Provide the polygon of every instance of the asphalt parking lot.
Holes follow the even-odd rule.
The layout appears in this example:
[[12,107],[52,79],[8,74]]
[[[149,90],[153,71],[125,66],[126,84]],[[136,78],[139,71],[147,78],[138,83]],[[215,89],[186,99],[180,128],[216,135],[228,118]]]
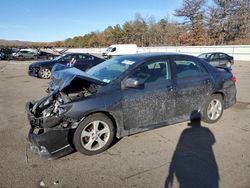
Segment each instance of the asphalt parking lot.
[[112,147],[103,153],[95,156],[85,156],[77,152],[56,160],[50,161],[44,160],[33,154],[29,150],[26,139],[29,126],[24,108],[27,101],[40,98],[46,94],[45,90],[49,81],[27,76],[27,67],[30,62],[0,61],[0,177],[0,187],[38,187],[42,185],[49,187],[144,187],[181,187],[198,187],[205,182],[207,187],[242,188],[250,187],[250,66],[250,62],[234,62],[233,71],[237,78],[238,102],[231,108],[225,111],[220,121],[212,125],[201,122],[201,126],[192,127],[186,122],[123,138]]

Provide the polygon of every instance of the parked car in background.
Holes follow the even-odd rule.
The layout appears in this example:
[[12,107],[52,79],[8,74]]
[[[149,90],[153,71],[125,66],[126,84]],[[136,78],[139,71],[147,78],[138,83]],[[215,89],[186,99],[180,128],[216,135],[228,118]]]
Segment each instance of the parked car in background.
[[10,60],[11,58],[11,54],[15,51],[12,51],[16,49],[13,48],[0,48],[0,60]]
[[56,49],[52,47],[42,47],[44,48],[40,48],[38,52],[38,59],[48,59],[50,60],[62,55],[67,51],[67,48],[66,48],[59,50]]
[[114,137],[121,138],[125,136],[176,123],[200,118],[206,122],[211,123],[217,122],[223,114],[223,110],[228,108],[236,102],[236,95],[235,78],[227,68],[216,68],[196,57],[178,54],[158,53],[154,54],[141,54],[115,57],[99,64],[84,72],[78,70],[73,67],[67,68],[57,64],[53,69],[50,92],[47,96],[35,102],[28,102],[26,106],[29,121],[31,126],[28,137],[33,151],[46,158],[56,158],[62,156],[71,152],[74,148],[83,154],[92,155],[102,152],[110,146]]
[[234,63],[234,58],[231,56],[225,53],[219,52],[215,52],[211,53],[203,53],[198,56],[200,58],[208,62],[209,63],[214,66],[221,66],[230,68]]
[[12,54],[13,59],[20,60],[36,59],[37,59],[38,55],[38,51],[35,49],[21,49],[21,50],[17,52]]
[[7,59],[7,55],[3,52],[0,52],[0,60],[6,60]]
[[28,74],[31,76],[33,76],[46,79],[50,78],[51,74],[51,70],[54,65],[57,64],[57,63],[66,65],[69,64],[72,59],[76,60],[75,61],[73,65],[71,66],[73,66],[83,71],[84,71],[104,61],[104,59],[99,58],[95,56],[85,53],[68,53],[70,54],[65,54],[57,57],[51,60],[48,60],[35,62],[31,64],[30,65],[28,69]]
[[104,58],[109,59],[114,56],[126,55],[133,54],[137,54],[138,48],[137,50],[137,45],[135,44],[116,44],[109,46],[103,54],[102,54]]
[[38,54],[38,59],[44,59],[51,60],[59,56],[61,55],[59,55],[50,53],[42,51],[39,51]]

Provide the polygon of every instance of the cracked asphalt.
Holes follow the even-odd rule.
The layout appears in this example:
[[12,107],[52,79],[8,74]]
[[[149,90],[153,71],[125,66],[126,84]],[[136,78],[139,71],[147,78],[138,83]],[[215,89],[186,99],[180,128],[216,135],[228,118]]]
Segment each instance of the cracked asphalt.
[[171,187],[201,187],[246,188],[250,187],[250,66],[250,62],[234,62],[233,71],[237,78],[238,102],[232,108],[225,110],[223,116],[217,124],[207,124],[198,121],[196,126],[190,126],[189,122],[181,123],[123,138],[104,153],[94,156],[85,156],[77,152],[56,160],[50,161],[44,160],[30,152],[26,139],[29,128],[25,110],[25,102],[40,98],[46,94],[45,90],[49,81],[27,76],[27,67],[30,62],[0,61],[0,177],[0,187],[39,187],[43,185],[47,187],[115,187],[150,187],[154,188]]

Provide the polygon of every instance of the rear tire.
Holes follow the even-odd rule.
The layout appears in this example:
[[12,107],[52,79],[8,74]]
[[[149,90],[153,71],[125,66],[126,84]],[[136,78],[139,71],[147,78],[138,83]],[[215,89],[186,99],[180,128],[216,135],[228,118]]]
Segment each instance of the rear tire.
[[93,155],[98,154],[106,150],[111,144],[114,138],[115,132],[114,126],[112,121],[106,116],[104,114],[98,113],[89,116],[81,122],[75,132],[73,140],[74,145],[77,151],[81,152],[82,154],[89,155]]
[[209,123],[216,123],[221,117],[223,113],[224,108],[223,107],[223,100],[221,95],[219,94],[215,94],[210,97],[210,98],[207,102],[204,108],[203,113],[203,118],[202,118],[204,122]]
[[40,68],[38,72],[38,77],[44,79],[49,79],[51,75],[51,72],[49,68]]

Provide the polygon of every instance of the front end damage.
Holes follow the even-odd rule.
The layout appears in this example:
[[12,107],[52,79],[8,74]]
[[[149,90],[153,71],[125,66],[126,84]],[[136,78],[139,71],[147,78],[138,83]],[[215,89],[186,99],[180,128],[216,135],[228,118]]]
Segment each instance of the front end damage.
[[[60,79],[55,77],[59,74],[55,73],[54,79],[58,80],[56,82],[52,80],[53,89],[50,88],[51,92],[45,97],[40,100],[33,102],[28,102],[26,105],[26,109],[28,118],[30,125],[30,129],[28,135],[28,141],[30,144],[30,148],[33,152],[46,159],[55,159],[61,157],[74,151],[74,147],[72,141],[73,134],[78,125],[82,120],[63,116],[66,112],[70,111],[71,107],[71,103],[77,100],[81,100],[92,95],[97,92],[97,88],[101,87],[101,82],[97,80],[96,82],[89,80],[85,75],[84,77],[76,74],[70,74],[73,72],[70,70],[60,73]],[[67,81],[62,77],[66,75]]]
[[50,95],[49,96],[39,101],[35,102],[29,102],[26,104],[26,108],[29,122],[31,127],[28,134],[28,142],[29,140],[31,150],[35,153],[39,155],[43,158],[50,159],[57,158],[67,154],[73,151],[73,147],[70,143],[70,137],[69,133],[70,133],[71,122],[67,121],[63,117],[60,113],[59,107],[61,100],[58,96]]

